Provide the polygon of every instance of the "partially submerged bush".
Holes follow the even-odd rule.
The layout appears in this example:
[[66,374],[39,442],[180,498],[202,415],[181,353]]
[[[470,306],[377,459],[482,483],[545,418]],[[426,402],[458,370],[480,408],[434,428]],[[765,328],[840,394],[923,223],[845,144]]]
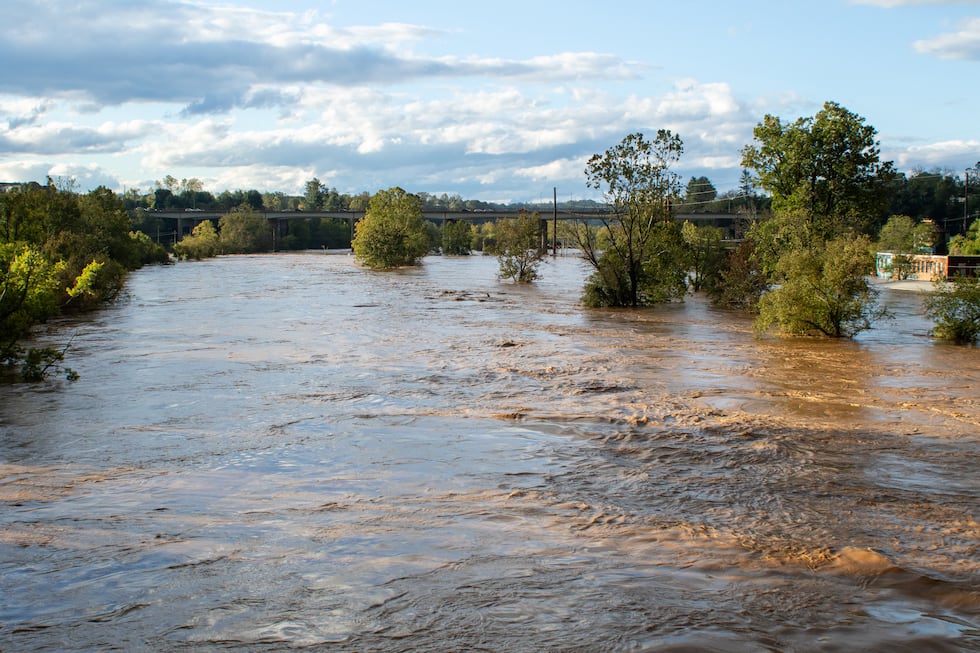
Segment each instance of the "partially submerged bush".
[[971,278],[957,277],[951,281],[937,280],[934,285],[934,291],[924,302],[926,313],[936,324],[933,330],[933,335],[938,338],[964,344],[975,343],[980,335],[980,278]]

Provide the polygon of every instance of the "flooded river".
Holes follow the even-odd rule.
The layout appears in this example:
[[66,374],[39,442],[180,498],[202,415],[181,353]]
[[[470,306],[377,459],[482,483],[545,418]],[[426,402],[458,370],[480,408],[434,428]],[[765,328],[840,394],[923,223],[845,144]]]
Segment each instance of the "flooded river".
[[124,300],[85,320],[52,324],[42,337],[58,343],[75,333],[68,363],[82,376],[78,383],[0,386],[0,650],[489,651],[978,651],[980,641],[980,350],[933,343],[916,293],[886,290],[881,297],[897,317],[852,341],[754,339],[748,319],[715,309],[699,298],[649,311],[589,311],[576,304],[587,270],[572,257],[547,262],[539,282],[527,288],[497,281],[493,257],[427,258],[419,269],[381,273],[360,269],[348,255],[295,254],[237,257],[143,269],[131,275]]

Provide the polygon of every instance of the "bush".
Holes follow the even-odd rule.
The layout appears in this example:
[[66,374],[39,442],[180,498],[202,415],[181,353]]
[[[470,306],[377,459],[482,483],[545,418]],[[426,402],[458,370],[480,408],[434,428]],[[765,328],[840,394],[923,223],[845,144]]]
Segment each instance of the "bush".
[[356,257],[368,267],[382,269],[403,266],[416,265],[430,249],[430,238],[422,213],[422,200],[400,188],[395,187],[385,191],[380,191],[371,197],[365,217],[356,223],[352,246]]
[[867,237],[855,238],[838,238],[812,249],[788,252],[779,259],[776,272],[783,280],[781,285],[761,297],[759,304],[760,313],[756,322],[756,331],[763,332],[774,326],[787,335],[820,335],[832,337],[851,337],[862,331],[870,328],[872,323],[887,313],[877,305],[877,292],[868,282],[867,277],[873,262]]
[[220,249],[219,237],[213,225],[208,219],[195,226],[190,236],[185,237],[173,247],[174,254],[182,259],[198,260],[217,256]]
[[933,330],[933,335],[938,338],[964,344],[975,343],[980,335],[980,278],[966,278],[960,277],[950,281],[939,280],[935,282],[934,291],[924,302],[926,313],[936,324]]

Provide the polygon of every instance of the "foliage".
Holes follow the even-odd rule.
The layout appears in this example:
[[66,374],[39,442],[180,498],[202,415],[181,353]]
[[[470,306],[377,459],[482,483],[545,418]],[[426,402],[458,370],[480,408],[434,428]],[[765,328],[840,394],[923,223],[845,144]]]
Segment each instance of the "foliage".
[[949,253],[957,255],[980,255],[980,219],[976,219],[970,226],[966,234],[954,236],[949,243]]
[[430,244],[426,226],[422,216],[422,204],[420,198],[397,187],[381,190],[371,197],[365,217],[356,224],[352,245],[357,258],[368,267],[384,269],[417,264],[429,250]]
[[218,234],[210,220],[205,220],[194,227],[190,236],[185,237],[173,247],[173,253],[180,258],[186,260],[199,260],[217,256],[220,250],[220,246]]
[[869,283],[866,277],[873,264],[869,238],[836,238],[814,248],[786,253],[779,261],[777,271],[784,280],[781,285],[762,296],[759,303],[760,312],[756,322],[756,330],[764,332],[775,326],[786,335],[822,335],[832,337],[851,337],[863,330],[870,328],[872,322],[887,315],[877,304],[877,292]]
[[957,277],[950,281],[937,280],[934,285],[934,292],[926,298],[924,304],[927,316],[936,323],[932,333],[935,337],[963,344],[976,343],[980,334],[980,277]]
[[686,185],[684,195],[684,204],[689,206],[689,210],[697,211],[706,209],[708,204],[717,198],[718,192],[710,180],[705,176],[691,178]]
[[473,229],[471,224],[464,220],[446,222],[442,231],[442,253],[446,255],[467,255],[471,253],[471,249],[472,233]]
[[681,228],[681,235],[686,246],[689,263],[691,287],[696,292],[701,291],[705,285],[713,283],[718,277],[720,273],[725,254],[722,243],[722,230],[709,226],[698,226],[685,220]]
[[707,286],[708,296],[714,304],[729,308],[752,311],[756,311],[760,299],[769,286],[768,277],[763,271],[755,254],[755,243],[749,239],[745,239],[735,249],[728,253],[716,279],[709,279]]
[[[674,274],[662,275],[658,272],[665,263],[668,267],[682,264],[682,259],[650,260],[650,257],[675,256],[678,251],[672,238],[680,230],[664,228],[670,218],[668,200],[679,193],[679,176],[670,170],[670,166],[678,160],[683,150],[682,140],[668,130],[659,130],[654,141],[647,141],[641,133],[629,134],[618,144],[589,159],[586,169],[588,187],[602,190],[612,212],[612,218],[604,219],[600,230],[583,224],[575,233],[578,246],[596,272],[587,284],[584,302],[594,306],[638,306],[676,297],[672,281]],[[662,282],[665,288],[659,289],[654,286]],[[601,235],[608,239],[604,244],[600,240]]]
[[144,265],[154,263],[167,263],[169,260],[169,256],[165,248],[156,242],[145,233],[140,231],[130,231],[129,236],[133,242],[135,253],[140,265]]
[[9,367],[20,364],[23,378],[40,378],[63,360],[64,350],[32,349],[26,351],[17,343],[29,334],[32,327],[63,311],[82,311],[114,299],[121,290],[128,270],[134,269],[149,261],[166,257],[166,252],[141,235],[134,235],[123,201],[108,189],[101,187],[86,194],[75,194],[73,180],[48,181],[47,185],[25,184],[0,194],[0,364]]
[[800,118],[786,125],[777,117],[768,114],[753,132],[756,143],[743,148],[742,165],[756,172],[761,187],[772,194],[774,212],[802,213],[811,222],[820,240],[834,238],[851,231],[871,233],[884,212],[888,199],[889,184],[895,177],[891,162],[881,163],[875,128],[865,124],[863,118],[832,102],[827,102],[814,117]]
[[474,225],[471,235],[471,249],[477,251],[482,251],[486,253],[491,253],[495,251],[496,241],[496,222],[485,222],[478,225]]
[[878,251],[883,251],[899,253],[909,253],[915,251],[915,237],[914,232],[916,224],[914,219],[905,215],[892,215],[881,229],[879,233],[879,239],[877,247]]
[[59,311],[59,276],[64,263],[51,263],[36,246],[20,243],[8,243],[0,246],[0,360],[5,364],[16,362],[20,352],[16,343],[28,334],[33,325],[45,321]]
[[931,250],[938,236],[937,230],[932,220],[918,222],[909,216],[903,215],[892,215],[881,229],[879,235],[877,250],[903,254],[916,253]]
[[[947,172],[940,170],[928,171],[918,170],[913,172],[907,177],[903,174],[898,175],[890,186],[891,194],[887,213],[893,215],[907,215],[917,220],[931,219],[934,223],[943,225],[948,232],[953,233],[960,228],[965,231],[966,225],[962,223],[963,213],[962,201],[964,190],[963,184]],[[974,207],[974,200],[980,197],[970,197],[970,205]]]
[[520,283],[531,283],[538,277],[538,268],[542,260],[540,241],[541,220],[538,212],[530,213],[525,212],[515,219],[499,220],[496,224],[496,242],[494,250],[497,255],[501,278],[508,278]]
[[620,258],[620,249],[610,248],[603,250],[593,274],[587,279],[582,300],[586,306],[599,307],[644,306],[682,299],[687,290],[687,279],[685,264],[686,254],[680,229],[675,223],[661,223],[654,224],[645,242],[645,249],[638,258],[642,262],[634,280],[629,273],[629,264]]
[[269,222],[261,215],[257,213],[248,205],[241,205],[236,210],[222,216],[219,221],[220,241],[220,252],[227,254],[239,254],[269,251],[272,247],[272,232]]
[[814,228],[813,223],[805,213],[800,211],[778,213],[756,222],[750,227],[747,238],[753,242],[753,255],[763,274],[775,281],[780,281],[779,262],[785,254],[813,249],[820,246],[823,241]]

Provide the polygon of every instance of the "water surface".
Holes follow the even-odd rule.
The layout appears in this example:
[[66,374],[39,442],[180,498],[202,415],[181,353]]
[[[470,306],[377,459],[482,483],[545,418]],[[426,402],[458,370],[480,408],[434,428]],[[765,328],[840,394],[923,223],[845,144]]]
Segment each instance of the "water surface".
[[380,273],[361,269],[347,255],[297,254],[237,257],[143,269],[131,276],[125,300],[87,319],[53,324],[40,338],[58,342],[75,333],[69,359],[82,378],[74,384],[0,386],[0,650],[326,650],[955,651],[980,649],[979,405],[980,352],[932,342],[917,294],[886,290],[881,297],[897,318],[851,341],[755,339],[748,320],[693,297],[681,304],[640,311],[588,311],[577,304],[586,269],[572,257],[548,261],[538,283],[526,288],[498,281],[493,257],[427,258],[419,269]]

